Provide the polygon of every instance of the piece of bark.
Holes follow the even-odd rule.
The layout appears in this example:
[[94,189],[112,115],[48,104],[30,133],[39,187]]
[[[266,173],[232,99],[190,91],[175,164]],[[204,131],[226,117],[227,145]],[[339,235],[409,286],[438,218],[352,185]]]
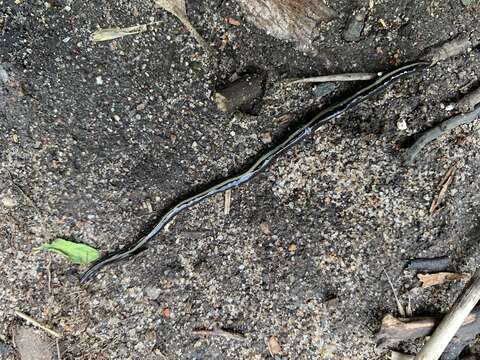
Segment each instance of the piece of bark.
[[250,108],[254,105],[255,101],[262,97],[264,90],[264,77],[260,75],[248,75],[237,80],[228,85],[214,94],[214,99],[219,110],[223,112],[231,112],[238,109],[242,110],[246,110]]
[[338,16],[337,12],[324,4],[321,0],[238,0],[240,5],[247,15],[247,20],[251,22],[260,29],[264,30],[269,34],[279,39],[293,41],[300,50],[311,53],[315,52],[311,45],[314,38],[314,30],[317,26],[317,23],[323,21],[329,21]]
[[436,327],[434,332],[418,354],[416,355],[415,360],[436,360],[440,358],[442,354],[463,324],[465,320],[469,317],[472,310],[480,299],[480,269],[477,269],[468,285],[457,299],[447,315],[442,320],[438,326]]
[[441,256],[443,257],[427,258],[422,258],[412,259],[407,262],[407,269],[412,270],[430,272],[434,272],[445,271],[448,267],[450,262],[448,256]]
[[343,39],[348,42],[356,42],[360,40],[361,36],[365,23],[366,15],[366,11],[361,10],[354,15],[352,15],[348,22],[342,35]]

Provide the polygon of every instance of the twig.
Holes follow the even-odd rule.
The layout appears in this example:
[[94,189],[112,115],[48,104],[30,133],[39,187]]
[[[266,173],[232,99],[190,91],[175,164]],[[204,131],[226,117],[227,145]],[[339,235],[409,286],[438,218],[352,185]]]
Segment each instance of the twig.
[[392,351],[391,353],[390,360],[413,360],[414,358],[415,357],[411,355],[407,355],[396,351]]
[[459,126],[471,123],[475,120],[480,116],[480,104],[472,111],[464,114],[460,114],[456,116],[450,118],[446,120],[440,124],[428,130],[420,137],[417,140],[407,151],[405,155],[405,160],[407,164],[412,164],[414,160],[420,151],[429,143],[433,141],[442,135]]
[[338,74],[312,77],[288,81],[287,84],[289,85],[301,83],[307,83],[328,82],[335,82],[358,81],[362,81],[371,80],[379,76],[379,73],[346,73],[344,74]]
[[215,328],[212,330],[193,330],[192,333],[193,336],[205,337],[218,336],[224,337],[229,339],[238,340],[244,340],[245,338],[244,336],[238,333],[227,331],[219,328]]
[[53,330],[48,328],[37,321],[28,315],[24,313],[17,310],[16,309],[15,314],[18,316],[29,322],[33,325],[45,331],[51,335],[55,337],[60,338],[62,337],[61,334]]
[[56,339],[56,347],[58,360],[62,360],[60,348],[59,341],[60,340]]
[[405,311],[403,306],[399,300],[398,295],[397,297],[396,291],[390,278],[388,274],[384,268],[384,270],[385,274],[390,285],[392,289],[397,305],[398,310],[400,315],[403,317],[405,317],[406,316]]
[[232,190],[230,189],[226,191],[225,190],[224,199],[224,215],[228,215],[230,214],[231,204],[231,198]]
[[480,268],[475,271],[475,272],[468,287],[464,291],[456,301],[449,313],[445,316],[432,335],[420,352],[416,355],[415,360],[438,360],[463,323],[480,299]]
[[448,189],[453,180],[457,167],[458,162],[457,162],[449,168],[442,180],[440,184],[440,190],[439,192],[432,202],[429,212],[431,215],[436,212],[437,208],[438,210],[439,205],[443,200]]
[[46,268],[47,272],[48,286],[48,291],[50,295],[51,293],[51,265],[52,259],[51,261],[51,256],[52,255],[48,254],[48,262]]

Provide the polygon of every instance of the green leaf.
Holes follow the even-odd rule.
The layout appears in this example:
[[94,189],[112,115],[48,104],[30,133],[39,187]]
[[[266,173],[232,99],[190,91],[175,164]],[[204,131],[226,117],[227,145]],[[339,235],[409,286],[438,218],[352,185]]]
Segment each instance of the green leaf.
[[468,6],[472,4],[475,0],[461,0],[463,5],[466,6]]
[[39,248],[42,250],[50,251],[58,253],[68,257],[70,261],[76,264],[86,265],[100,258],[100,252],[94,248],[91,247],[85,244],[77,243],[65,240],[60,238],[55,240],[50,244],[44,244]]

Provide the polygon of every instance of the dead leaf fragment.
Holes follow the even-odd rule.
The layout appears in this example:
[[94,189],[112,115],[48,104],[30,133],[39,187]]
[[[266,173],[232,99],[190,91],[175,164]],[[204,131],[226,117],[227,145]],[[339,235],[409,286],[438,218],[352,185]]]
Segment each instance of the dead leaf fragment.
[[467,274],[462,274],[446,272],[438,272],[440,273],[428,274],[417,274],[418,279],[422,282],[422,287],[427,288],[435,285],[439,285],[450,281],[461,280],[465,280],[470,276]]
[[268,340],[268,349],[272,357],[273,356],[279,354],[282,352],[282,349],[280,344],[275,336],[271,336]]
[[211,52],[211,48],[191,23],[187,16],[185,0],[155,0],[155,4],[160,7],[167,11],[176,17],[187,29],[190,33],[196,40],[207,52]]

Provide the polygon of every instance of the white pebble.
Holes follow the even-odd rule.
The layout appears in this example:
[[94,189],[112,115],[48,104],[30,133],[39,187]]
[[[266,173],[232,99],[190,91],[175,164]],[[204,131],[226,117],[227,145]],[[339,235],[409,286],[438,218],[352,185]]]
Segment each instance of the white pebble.
[[407,124],[405,120],[406,119],[401,119],[397,121],[397,126],[398,130],[399,130],[403,131],[407,129]]
[[103,85],[103,80],[101,76],[97,76],[96,79],[96,84],[99,85]]

